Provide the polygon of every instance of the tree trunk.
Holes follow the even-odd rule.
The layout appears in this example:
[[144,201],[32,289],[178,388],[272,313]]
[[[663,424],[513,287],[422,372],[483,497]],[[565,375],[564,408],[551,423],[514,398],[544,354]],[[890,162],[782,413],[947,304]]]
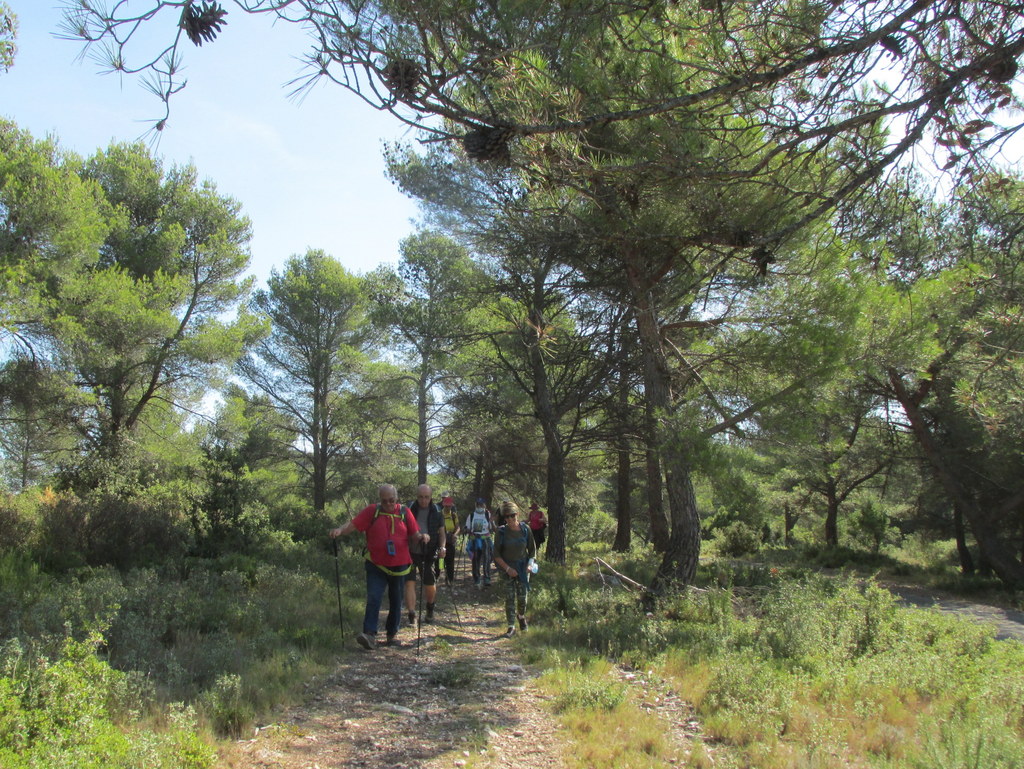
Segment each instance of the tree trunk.
[[556,453],[559,449],[554,450],[549,445],[547,464],[547,487],[546,496],[548,525],[545,549],[545,559],[563,565],[566,557],[565,516],[565,487],[564,456]]
[[669,521],[664,508],[664,490],[660,457],[657,446],[657,422],[652,418],[647,421],[647,426],[644,432],[645,447],[645,466],[647,486],[647,502],[651,540],[656,552],[663,553],[669,548]]
[[[898,400],[906,413],[913,433],[936,476],[955,506],[961,510],[978,544],[981,562],[989,564],[996,575],[1008,586],[1018,589],[1024,588],[1024,565],[1016,558],[1016,554],[1008,542],[1001,537],[992,519],[993,512],[982,508],[960,483],[956,472],[946,460],[940,447],[927,424],[917,399],[908,393],[900,375],[896,372],[889,372],[889,379]],[[1009,504],[1019,504],[1016,498],[1019,493],[1008,500]]]
[[839,501],[836,491],[834,482],[830,480],[826,485],[825,491],[826,505],[825,528],[825,542],[828,547],[837,548],[839,544],[838,527]]
[[644,377],[645,395],[650,412],[656,420],[661,458],[664,467],[671,528],[668,545],[651,587],[653,592],[663,592],[673,586],[691,584],[696,574],[700,550],[700,523],[691,478],[691,468],[684,448],[675,435],[670,434],[669,425],[675,407],[671,386],[671,372],[661,338],[656,309],[651,291],[641,286],[634,271],[627,268],[627,274],[633,294],[639,343],[644,363]]
[[788,503],[783,505],[784,519],[784,541],[786,546],[791,548],[795,543],[795,539],[792,535],[800,516],[793,511],[793,506]]
[[418,429],[417,444],[418,464],[417,471],[418,485],[427,484],[428,452],[428,440],[429,434],[427,420],[428,398],[427,373],[425,369],[420,371],[420,376],[417,383],[417,409]]
[[327,442],[329,438],[329,429],[325,424],[326,403],[327,399],[323,387],[314,386],[313,411],[311,419],[312,459],[311,477],[313,510],[317,514],[322,514],[326,507],[327,485]]
[[953,509],[953,517],[956,545],[962,573],[966,575],[971,575],[975,573],[974,559],[967,544],[966,531],[963,512],[958,505],[954,504]]
[[625,552],[629,550],[631,542],[631,460],[628,440],[621,434],[617,441],[616,455],[617,459],[616,482],[616,517],[617,525],[613,548],[616,552]]

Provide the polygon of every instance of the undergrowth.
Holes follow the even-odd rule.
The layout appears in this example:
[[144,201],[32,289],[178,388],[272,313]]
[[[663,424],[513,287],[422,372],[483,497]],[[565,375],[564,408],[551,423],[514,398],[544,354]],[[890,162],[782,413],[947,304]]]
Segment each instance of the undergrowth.
[[605,720],[643,721],[619,683],[599,662],[644,670],[666,682],[692,706],[703,728],[703,740],[691,744],[683,765],[776,769],[860,767],[911,769],[940,766],[956,769],[1021,769],[1024,752],[1024,644],[995,640],[990,628],[956,616],[903,607],[878,583],[850,576],[823,577],[808,570],[752,564],[712,563],[701,569],[701,585],[653,600],[609,585],[596,574],[591,555],[564,569],[549,567],[531,591],[532,631],[520,642],[528,660],[546,666],[553,707],[578,744],[574,752],[594,767],[668,765],[670,749],[655,748],[645,764],[624,757],[636,749],[633,738]]
[[[83,568],[58,576],[43,572],[27,559],[14,554],[0,555],[0,764],[5,769],[28,767],[171,767],[189,769],[213,766],[217,752],[211,747],[219,737],[237,738],[273,706],[300,701],[303,683],[331,669],[341,640],[334,568],[327,554],[309,548],[302,557],[288,551],[278,564],[238,554],[215,560],[192,559],[170,566],[119,571],[112,568]],[[363,594],[357,557],[344,557],[343,607],[350,626],[359,613]]]

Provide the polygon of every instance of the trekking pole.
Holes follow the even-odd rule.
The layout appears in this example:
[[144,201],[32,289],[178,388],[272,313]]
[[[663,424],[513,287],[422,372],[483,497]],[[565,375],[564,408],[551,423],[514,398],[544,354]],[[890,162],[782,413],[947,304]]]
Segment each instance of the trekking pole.
[[[421,632],[423,621],[423,606],[424,576],[422,572],[418,575],[420,580],[417,620],[417,658],[419,657],[421,638]],[[424,553],[424,559],[423,568],[433,568],[426,560],[426,553]],[[414,563],[414,575],[416,571],[416,566]]]
[[456,599],[455,600],[454,590],[450,590],[452,603],[460,630],[463,630],[463,626],[461,622],[461,619]]
[[342,634],[345,634],[342,610],[342,603],[340,585],[339,552],[336,538],[332,538],[333,551],[334,555],[338,604],[339,622]]

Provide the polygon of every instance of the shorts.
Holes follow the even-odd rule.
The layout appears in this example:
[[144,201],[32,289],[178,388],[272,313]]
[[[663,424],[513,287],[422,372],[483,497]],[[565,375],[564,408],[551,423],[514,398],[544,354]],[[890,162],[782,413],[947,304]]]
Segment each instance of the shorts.
[[428,553],[412,553],[413,570],[420,575],[419,576],[424,586],[433,586],[436,582],[436,577],[433,566],[434,559],[436,555],[436,550]]

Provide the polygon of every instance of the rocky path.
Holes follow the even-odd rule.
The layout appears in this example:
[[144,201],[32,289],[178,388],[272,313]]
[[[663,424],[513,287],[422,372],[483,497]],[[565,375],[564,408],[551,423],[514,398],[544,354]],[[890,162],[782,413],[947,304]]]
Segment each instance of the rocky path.
[[324,769],[331,767],[358,767],[368,769],[435,769],[465,766],[481,769],[553,769],[563,767],[561,738],[536,683],[536,673],[519,664],[514,641],[503,637],[505,622],[497,585],[484,592],[463,581],[453,594],[438,593],[438,622],[422,625],[418,645],[416,628],[404,627],[400,633],[401,646],[364,650],[355,645],[353,631],[345,641],[352,653],[344,656],[332,676],[310,684],[308,697],[302,705],[277,714],[273,723],[257,729],[250,739],[239,741],[219,765],[233,769]]

